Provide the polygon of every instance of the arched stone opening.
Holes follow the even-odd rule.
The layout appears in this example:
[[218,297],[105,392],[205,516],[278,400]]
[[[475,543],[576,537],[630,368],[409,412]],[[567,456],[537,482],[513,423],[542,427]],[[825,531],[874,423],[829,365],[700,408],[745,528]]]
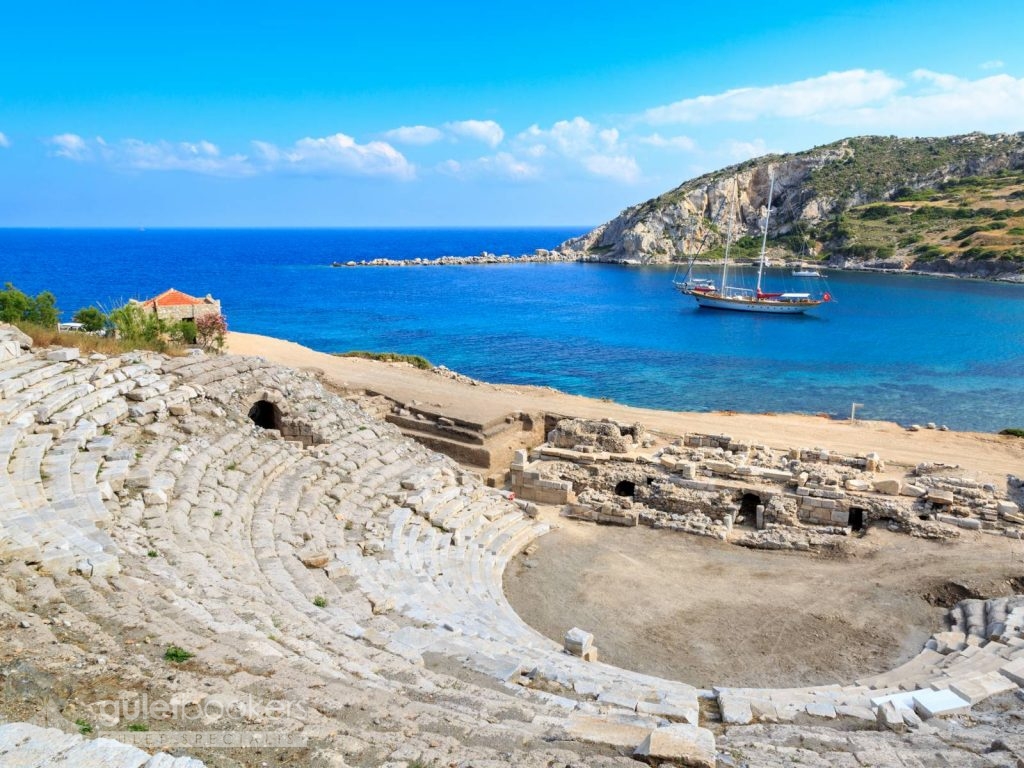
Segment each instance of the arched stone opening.
[[756,507],[762,503],[760,496],[752,493],[745,493],[742,497],[740,507],[740,514],[746,516],[753,516],[756,512]]
[[630,480],[621,480],[616,485],[614,491],[615,495],[623,497],[634,497],[636,488],[634,482]]
[[253,404],[248,413],[249,418],[258,426],[264,429],[282,430],[282,418],[280,410],[274,403],[266,400],[260,400]]
[[860,507],[850,507],[848,513],[849,514],[848,523],[852,531],[857,532],[861,531],[864,529],[866,521],[866,513],[864,509]]

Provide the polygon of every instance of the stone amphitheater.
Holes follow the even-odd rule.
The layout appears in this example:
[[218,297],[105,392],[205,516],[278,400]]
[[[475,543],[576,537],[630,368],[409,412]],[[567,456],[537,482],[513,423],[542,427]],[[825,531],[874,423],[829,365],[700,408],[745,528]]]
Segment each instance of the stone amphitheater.
[[647,763],[698,766],[782,765],[839,766],[1020,766],[1024,751],[1019,688],[1024,682],[1024,599],[965,600],[950,611],[949,624],[913,660],[887,673],[846,685],[767,689],[707,688],[633,672],[592,660],[590,634],[574,631],[560,644],[524,624],[503,595],[502,576],[510,558],[548,530],[531,505],[485,485],[476,474],[402,436],[398,429],[325,389],[316,377],[252,357],[81,356],[76,349],[29,350],[15,331],[0,338],[0,450],[7,468],[0,481],[0,765],[181,768],[196,766],[623,766]]

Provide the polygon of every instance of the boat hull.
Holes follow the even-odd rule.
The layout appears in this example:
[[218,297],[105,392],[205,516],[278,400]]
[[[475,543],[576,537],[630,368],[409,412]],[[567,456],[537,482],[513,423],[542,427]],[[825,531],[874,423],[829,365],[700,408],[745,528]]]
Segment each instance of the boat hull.
[[783,302],[772,300],[748,298],[735,298],[701,294],[692,294],[699,306],[708,308],[748,312],[775,314],[800,314],[818,306],[823,302],[816,300],[793,302]]

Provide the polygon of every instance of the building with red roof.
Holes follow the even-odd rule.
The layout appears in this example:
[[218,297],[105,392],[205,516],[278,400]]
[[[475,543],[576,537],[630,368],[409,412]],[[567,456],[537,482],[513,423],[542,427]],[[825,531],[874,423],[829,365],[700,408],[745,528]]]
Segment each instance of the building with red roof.
[[221,314],[221,306],[219,300],[214,300],[210,294],[200,299],[172,288],[157,296],[139,303],[144,312],[153,312],[158,318],[172,322],[178,322],[184,320],[194,321],[201,317],[212,314],[217,315]]

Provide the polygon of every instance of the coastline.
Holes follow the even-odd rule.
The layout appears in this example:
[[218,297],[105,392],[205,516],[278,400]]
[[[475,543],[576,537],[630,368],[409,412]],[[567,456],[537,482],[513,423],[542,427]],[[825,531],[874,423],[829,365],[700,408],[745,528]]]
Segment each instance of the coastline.
[[387,363],[320,352],[287,340],[233,331],[228,334],[226,351],[234,354],[255,355],[285,366],[319,371],[327,383],[343,391],[380,394],[398,402],[414,402],[438,414],[460,420],[484,423],[514,413],[546,413],[593,419],[608,418],[621,423],[643,423],[650,429],[666,435],[680,436],[686,433],[727,434],[775,448],[818,447],[854,454],[880,453],[884,461],[909,467],[925,461],[961,467],[975,479],[1003,484],[1008,474],[1019,474],[1024,466],[1024,439],[988,433],[928,430],[912,432],[892,422],[859,420],[854,423],[805,414],[718,412],[689,412],[646,409],[564,393],[552,388],[478,382],[461,377],[448,377],[432,370],[421,370],[404,363]]
[[[595,263],[631,267],[648,267],[677,268],[686,264],[703,267],[716,267],[721,265],[721,260],[696,260],[692,262],[644,262],[637,260],[604,259],[598,256],[565,253],[555,250],[539,249],[533,253],[514,256],[507,254],[482,253],[474,256],[462,256],[446,255],[432,258],[394,259],[383,257],[367,260],[334,261],[329,266],[336,268],[345,267],[396,267],[463,266],[530,263]],[[839,266],[816,262],[813,267],[833,272],[870,273],[916,276],[1016,284],[1024,284],[1024,271],[1011,274],[985,275],[972,272],[947,271],[943,272],[904,268],[850,264]],[[802,260],[780,261],[769,262],[769,267],[783,269],[792,268],[805,264]]]

